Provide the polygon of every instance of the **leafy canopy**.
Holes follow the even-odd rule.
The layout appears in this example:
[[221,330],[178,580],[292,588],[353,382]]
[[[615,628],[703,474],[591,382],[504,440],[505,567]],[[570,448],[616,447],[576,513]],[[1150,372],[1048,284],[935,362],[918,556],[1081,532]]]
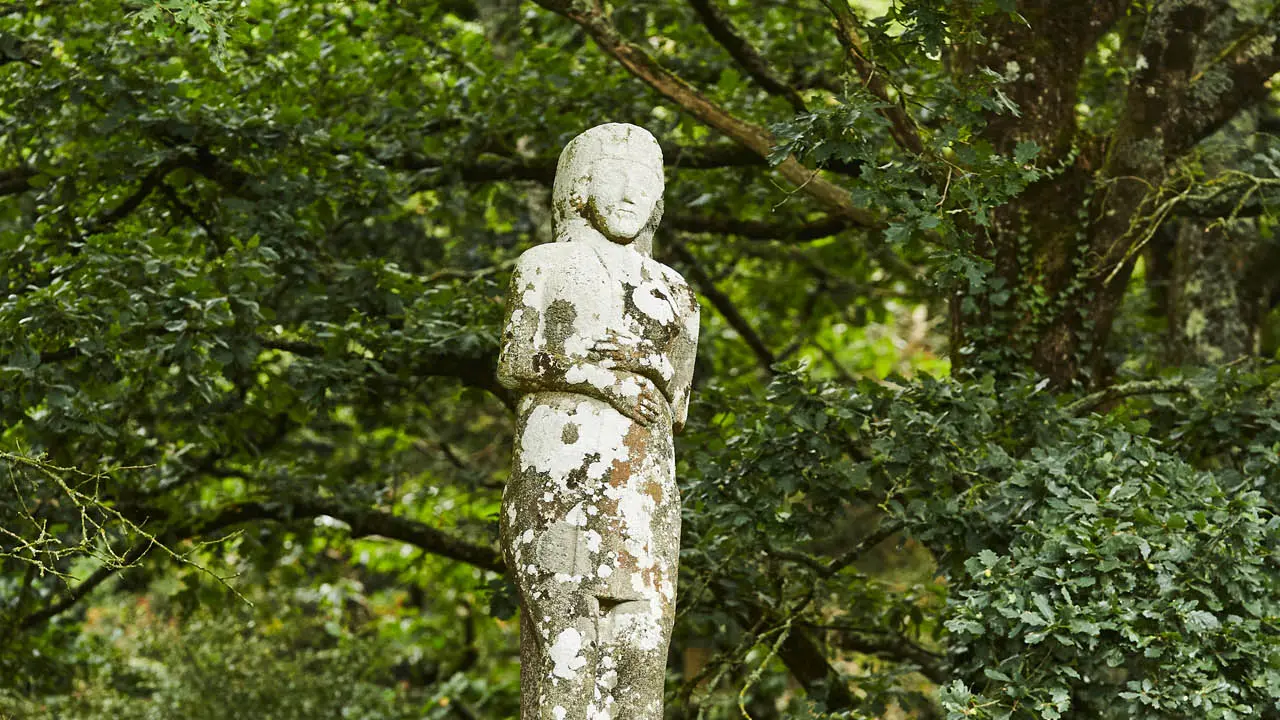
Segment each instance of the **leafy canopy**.
[[1231,718],[1280,716],[1280,519],[1280,468],[1274,219],[1279,151],[1272,135],[1275,3],[1180,0],[1070,4],[1005,0],[773,3],[696,0],[622,4],[486,1],[150,0],[133,4],[32,0],[0,8],[0,474],[0,717],[241,717],[514,717],[518,714],[517,607],[496,547],[496,513],[508,468],[514,399],[492,376],[506,281],[518,253],[550,238],[549,187],[560,147],[587,126],[617,120],[649,127],[665,147],[667,211],[656,252],[694,285],[704,306],[694,408],[677,450],[685,513],[678,617],[666,689],[674,717]]

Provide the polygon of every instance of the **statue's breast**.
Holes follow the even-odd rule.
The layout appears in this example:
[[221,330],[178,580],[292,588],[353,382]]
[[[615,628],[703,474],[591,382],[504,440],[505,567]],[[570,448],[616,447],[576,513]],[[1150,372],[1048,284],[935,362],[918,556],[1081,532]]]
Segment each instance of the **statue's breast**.
[[673,273],[658,263],[652,261],[645,266],[637,285],[626,285],[625,310],[630,320],[639,326],[634,330],[664,350],[671,350],[683,331],[682,284],[678,276],[670,277]]
[[675,322],[678,317],[677,307],[673,300],[671,290],[664,282],[651,280],[643,282],[640,286],[631,288],[631,306],[651,320],[665,325]]
[[541,264],[544,269],[542,276],[550,291],[547,295],[547,329],[563,346],[564,353],[571,357],[584,357],[595,341],[620,333],[643,337],[662,351],[671,351],[684,331],[682,291],[687,291],[680,277],[660,263],[621,248],[600,250],[579,243],[560,243],[551,248]]

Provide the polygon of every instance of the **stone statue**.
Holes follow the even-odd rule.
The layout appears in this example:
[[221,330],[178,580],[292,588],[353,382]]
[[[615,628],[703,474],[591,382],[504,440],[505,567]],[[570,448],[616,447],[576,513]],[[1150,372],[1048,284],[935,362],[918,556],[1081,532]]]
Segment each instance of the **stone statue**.
[[674,474],[673,432],[680,432],[686,419],[699,325],[697,297],[678,273],[651,258],[652,239],[662,213],[663,167],[660,147],[648,131],[629,124],[605,124],[574,137],[559,157],[553,192],[555,242],[535,247],[520,256],[511,281],[498,373],[501,384],[521,394],[512,470],[501,505],[501,538],[506,562],[520,591],[522,720],[659,720],[662,716],[666,656],[674,617],[681,519],[679,493]]

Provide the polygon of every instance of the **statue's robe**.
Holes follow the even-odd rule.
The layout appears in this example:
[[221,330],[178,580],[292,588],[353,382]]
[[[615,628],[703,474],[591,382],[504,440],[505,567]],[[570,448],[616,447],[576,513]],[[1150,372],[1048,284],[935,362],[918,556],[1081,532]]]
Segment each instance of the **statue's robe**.
[[[682,425],[686,414],[698,331],[697,298],[677,272],[625,246],[593,240],[558,242],[535,247],[521,256],[512,277],[499,376],[520,378],[511,384],[521,390],[512,472],[504,493],[501,517],[504,552],[521,597],[523,720],[586,720],[660,717],[667,648],[674,618],[680,530],[680,501],[674,468],[673,425]],[[606,385],[627,397],[638,397],[641,386],[650,383],[667,399],[657,420],[644,426],[598,398],[564,390],[564,382]],[[595,342],[619,335],[644,338],[636,360],[613,367],[590,354]]]

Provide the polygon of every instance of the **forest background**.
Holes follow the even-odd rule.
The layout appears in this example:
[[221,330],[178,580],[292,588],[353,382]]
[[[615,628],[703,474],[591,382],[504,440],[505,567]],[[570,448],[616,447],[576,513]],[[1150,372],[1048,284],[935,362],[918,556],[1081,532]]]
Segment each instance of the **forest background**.
[[510,718],[518,713],[517,622],[496,544],[496,512],[510,456],[513,399],[493,378],[503,294],[514,257],[550,237],[549,187],[560,147],[583,129],[604,122],[635,122],[660,138],[667,167],[666,214],[655,252],[693,284],[704,306],[694,405],[677,453],[685,509],[679,612],[669,665],[668,704],[672,718],[1280,718],[1280,243],[1274,234],[1280,171],[1277,3],[1263,0],[866,0],[658,0],[608,5],[596,0],[161,0],[6,0],[0,13],[0,718]]

